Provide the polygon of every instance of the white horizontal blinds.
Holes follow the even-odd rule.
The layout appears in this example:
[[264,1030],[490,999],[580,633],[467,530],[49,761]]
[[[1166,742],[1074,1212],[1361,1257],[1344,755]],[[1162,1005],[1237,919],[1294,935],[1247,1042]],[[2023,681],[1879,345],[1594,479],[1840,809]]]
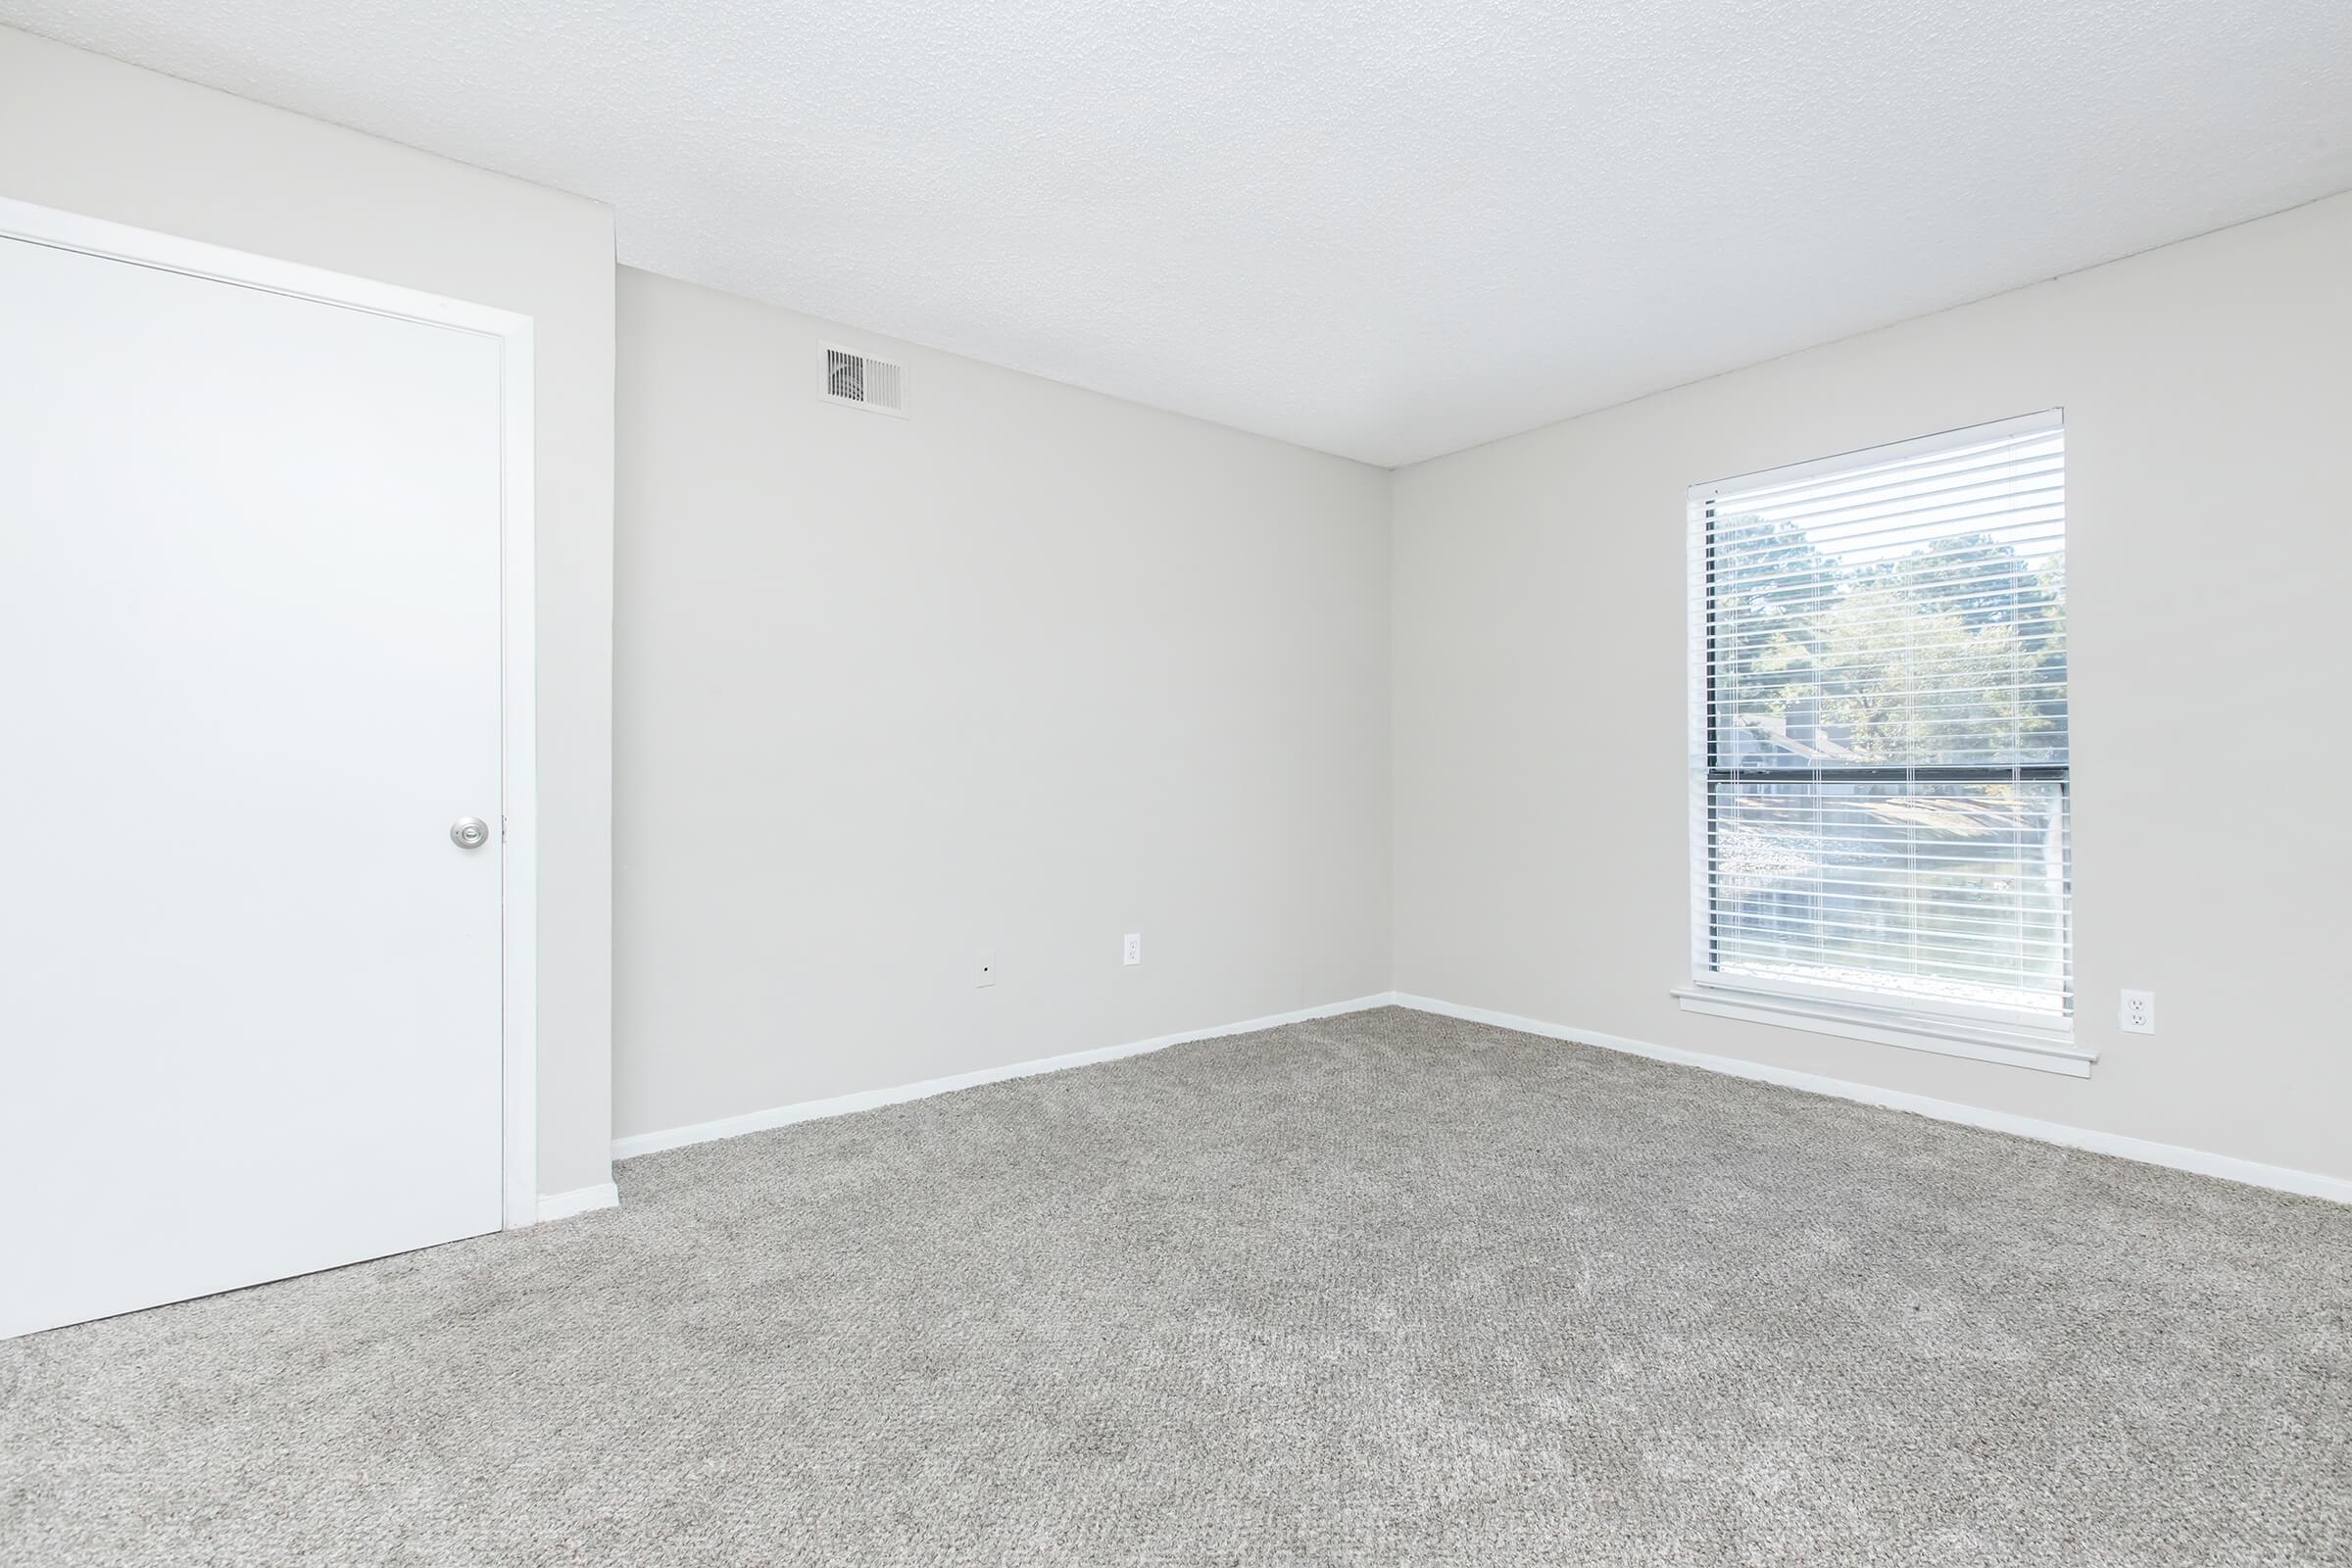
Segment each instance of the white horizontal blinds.
[[1785,989],[1863,993],[1952,1011],[2062,1016],[2067,1011],[2065,790],[2058,782],[1886,784],[1799,779],[1787,783],[1712,781],[1711,944],[1717,975]]
[[1709,486],[1693,491],[1693,631],[1703,668],[1694,693],[1694,838],[1705,854],[1700,963],[1719,976],[1772,988],[1886,998],[1931,1009],[2058,1018],[2068,1011],[2064,433],[2053,413]]

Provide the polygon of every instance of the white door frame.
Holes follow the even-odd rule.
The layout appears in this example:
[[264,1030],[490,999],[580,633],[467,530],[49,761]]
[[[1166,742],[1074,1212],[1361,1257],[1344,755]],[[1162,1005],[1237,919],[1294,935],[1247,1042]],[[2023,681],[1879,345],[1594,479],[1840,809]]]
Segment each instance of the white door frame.
[[501,616],[502,810],[502,1180],[504,1227],[531,1225],[537,1217],[537,845],[535,710],[535,645],[534,373],[530,317],[21,202],[0,197],[0,236],[487,336],[500,344],[502,380]]

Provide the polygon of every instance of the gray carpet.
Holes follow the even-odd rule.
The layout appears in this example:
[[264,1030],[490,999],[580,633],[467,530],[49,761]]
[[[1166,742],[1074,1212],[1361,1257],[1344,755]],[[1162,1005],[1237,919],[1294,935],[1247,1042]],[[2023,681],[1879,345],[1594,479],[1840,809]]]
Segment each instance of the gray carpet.
[[2352,1210],[1395,1009],[1225,1040],[627,1162],[620,1210],[0,1345],[0,1559],[12,1563],[1277,1563],[2273,1564],[2352,1562]]

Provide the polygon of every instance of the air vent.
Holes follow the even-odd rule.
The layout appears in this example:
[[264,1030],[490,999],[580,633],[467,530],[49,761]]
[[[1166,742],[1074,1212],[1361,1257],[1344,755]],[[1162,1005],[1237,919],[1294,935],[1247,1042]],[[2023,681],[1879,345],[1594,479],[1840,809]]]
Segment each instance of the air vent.
[[827,401],[906,417],[906,367],[831,344],[821,344],[822,374],[820,394]]

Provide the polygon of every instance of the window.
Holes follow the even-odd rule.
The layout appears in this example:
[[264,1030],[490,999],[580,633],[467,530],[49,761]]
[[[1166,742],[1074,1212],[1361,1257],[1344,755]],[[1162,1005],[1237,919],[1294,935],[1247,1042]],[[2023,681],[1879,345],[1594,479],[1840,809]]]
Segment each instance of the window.
[[2025,1051],[2063,1057],[2058,1070],[2086,1071],[2086,1055],[2049,1048],[2071,1019],[2068,709],[2063,419],[2054,412],[1697,487],[1691,491],[1693,960],[1696,998],[1742,992],[1794,1014],[1810,1000],[1825,1018],[1898,1015],[1932,1035],[2025,1042]]

